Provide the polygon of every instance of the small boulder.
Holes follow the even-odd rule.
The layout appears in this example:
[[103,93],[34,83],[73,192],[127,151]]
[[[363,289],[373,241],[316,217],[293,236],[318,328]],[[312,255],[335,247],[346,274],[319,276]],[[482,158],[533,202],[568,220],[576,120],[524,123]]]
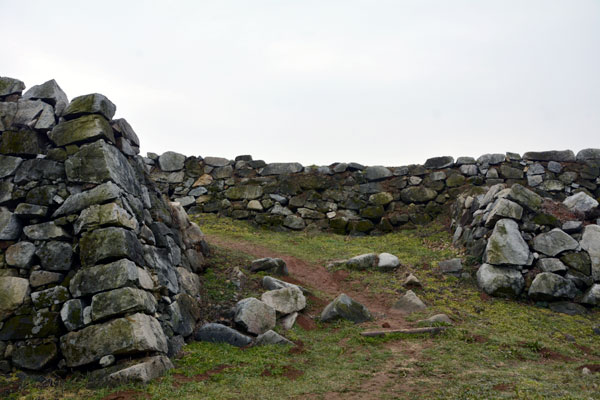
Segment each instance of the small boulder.
[[284,315],[299,311],[300,311],[306,307],[306,299],[301,290],[297,287],[287,287],[285,288],[268,291],[262,294],[261,301],[273,308],[279,313]]
[[452,320],[445,314],[437,314],[427,319],[426,319],[418,321],[417,324],[420,326],[430,327],[434,326],[445,325],[453,325]]
[[216,323],[209,323],[202,326],[195,335],[195,340],[216,343],[226,343],[238,347],[244,347],[248,345],[252,342],[251,338],[227,326]]
[[412,290],[408,290],[403,297],[398,300],[393,306],[393,308],[407,314],[414,312],[421,311],[427,308],[427,307],[422,301]]
[[363,254],[352,258],[346,261],[344,264],[346,268],[358,270],[363,270],[370,269],[374,267],[378,264],[378,258],[377,254],[373,253],[369,253],[367,254]]
[[132,383],[136,382],[141,383],[148,383],[152,380],[164,375],[168,370],[174,368],[174,366],[168,357],[164,355],[159,355],[157,356],[149,357],[139,360],[136,364],[112,373],[107,378],[107,382],[113,384]]
[[451,259],[438,262],[438,266],[443,274],[446,274],[458,276],[462,273],[463,268],[462,264],[462,260],[459,258],[455,258]]
[[517,224],[514,220],[508,219],[500,219],[495,226],[493,232],[488,241],[485,251],[485,259],[487,263],[495,265],[513,265],[518,266],[527,265],[531,265],[533,258],[530,252],[529,247],[522,237]]
[[546,272],[542,272],[535,276],[528,293],[531,298],[538,301],[549,301],[565,299],[573,299],[577,295],[578,291],[575,285],[572,281],[554,273]]
[[523,290],[525,283],[523,276],[519,271],[511,268],[503,267],[498,267],[488,264],[482,264],[478,270],[477,277],[478,286],[486,293],[493,296],[506,297],[517,297]]
[[329,304],[325,308],[321,313],[320,320],[324,322],[340,319],[345,319],[357,323],[368,321],[373,318],[368,309],[363,305],[355,301],[345,294],[341,294]]
[[533,242],[533,248],[537,251],[552,257],[558,255],[558,254],[568,250],[575,250],[579,246],[578,242],[569,235],[558,228],[555,228],[548,232],[540,234],[534,237]]
[[289,273],[285,261],[279,258],[274,258],[266,257],[268,258],[263,258],[252,261],[252,262],[249,268],[250,272],[255,272],[264,271],[273,273],[277,275],[287,276]]
[[293,345],[294,343],[272,330],[270,330],[260,335],[256,338],[255,345],[259,346],[266,345]]
[[383,271],[390,271],[396,269],[400,264],[398,257],[389,253],[381,253],[378,257],[377,269]]
[[406,278],[403,284],[404,287],[422,287],[422,284],[416,276],[411,273]]
[[275,309],[263,302],[255,298],[246,298],[238,302],[235,307],[235,314],[234,321],[248,332],[259,335],[275,327],[276,323],[276,313]]

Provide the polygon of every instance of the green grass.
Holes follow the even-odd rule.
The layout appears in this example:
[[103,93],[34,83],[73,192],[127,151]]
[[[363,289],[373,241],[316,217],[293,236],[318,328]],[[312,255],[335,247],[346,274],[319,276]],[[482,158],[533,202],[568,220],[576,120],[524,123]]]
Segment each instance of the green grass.
[[[403,291],[402,282],[406,273],[413,272],[424,284],[416,292],[428,306],[427,310],[407,316],[411,323],[438,313],[446,313],[456,322],[453,327],[434,337],[393,335],[383,338],[363,338],[358,334],[367,327],[358,327],[350,323],[318,324],[318,329],[306,331],[299,327],[285,333],[286,337],[304,342],[304,352],[291,354],[288,347],[274,346],[241,350],[230,346],[204,343],[193,343],[185,347],[185,355],[175,362],[176,368],[163,378],[145,386],[126,386],[97,390],[87,389],[85,379],[73,379],[50,386],[32,383],[10,398],[39,399],[101,399],[109,393],[130,389],[137,390],[153,399],[235,399],[325,398],[329,392],[339,393],[339,399],[353,394],[360,398],[492,399],[501,398],[532,399],[600,399],[600,374],[582,375],[580,367],[587,364],[600,364],[600,336],[592,332],[600,323],[598,311],[585,316],[570,316],[553,312],[530,303],[491,298],[481,295],[473,281],[440,275],[435,267],[437,261],[460,255],[460,251],[451,247],[449,234],[436,223],[418,230],[407,230],[380,237],[347,237],[329,234],[283,233],[259,229],[242,222],[209,215],[196,216],[205,233],[234,241],[242,240],[315,263],[351,257],[366,252],[391,252],[401,259],[403,266],[394,273],[350,271],[350,279],[370,292],[399,297]],[[208,304],[232,303],[236,291],[228,278],[230,269],[247,264],[252,259],[248,255],[218,247],[203,278],[203,294]],[[362,386],[381,370],[387,375],[373,388]],[[243,296],[257,294],[259,275],[244,289]],[[291,367],[302,372],[294,381],[285,375]],[[195,377],[213,370],[205,381],[194,381]],[[184,383],[178,373],[191,378]]]

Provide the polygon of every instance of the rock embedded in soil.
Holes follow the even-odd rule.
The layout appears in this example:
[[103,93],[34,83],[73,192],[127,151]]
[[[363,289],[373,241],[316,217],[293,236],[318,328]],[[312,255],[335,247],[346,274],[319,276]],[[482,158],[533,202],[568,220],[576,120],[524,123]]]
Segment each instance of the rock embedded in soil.
[[252,261],[252,262],[249,268],[250,272],[257,272],[264,271],[273,273],[277,275],[281,275],[286,276],[289,274],[286,263],[280,258],[273,258],[267,257]]
[[457,275],[456,276],[461,274],[463,269],[462,262],[461,258],[455,258],[447,260],[441,261],[437,264],[443,274]]
[[380,253],[378,256],[377,269],[381,271],[391,271],[395,269],[400,265],[400,261],[397,256],[389,253]]
[[528,294],[532,299],[540,301],[550,301],[567,299],[571,300],[575,298],[578,292],[573,282],[556,274],[548,272],[542,272],[535,277],[529,289]]
[[477,275],[477,282],[479,287],[486,293],[493,296],[506,297],[516,297],[520,295],[524,288],[525,282],[521,272],[512,268],[506,267],[499,267],[488,264],[482,264],[478,270]]
[[409,290],[391,307],[404,313],[408,314],[426,309],[427,307],[423,302],[412,290]]
[[256,338],[255,345],[259,346],[268,345],[293,345],[294,343],[272,330],[270,330],[260,335]]
[[261,296],[261,301],[270,306],[278,313],[284,315],[299,311],[300,311],[306,307],[306,299],[301,290],[297,287],[285,287],[287,288],[278,289],[265,292]]
[[202,326],[197,332],[195,336],[195,340],[216,343],[226,343],[238,347],[244,347],[250,344],[253,340],[248,336],[243,334],[227,326],[216,323],[209,323]]
[[319,319],[323,322],[326,322],[338,319],[345,319],[357,323],[368,321],[373,319],[372,315],[366,307],[360,303],[355,301],[345,294],[341,294],[324,308]]

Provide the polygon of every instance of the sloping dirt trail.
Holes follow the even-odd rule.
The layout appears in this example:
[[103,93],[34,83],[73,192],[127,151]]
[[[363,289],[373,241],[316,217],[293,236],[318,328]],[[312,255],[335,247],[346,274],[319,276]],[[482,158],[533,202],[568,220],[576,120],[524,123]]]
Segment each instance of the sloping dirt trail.
[[232,240],[212,235],[206,235],[206,240],[211,244],[221,247],[243,252],[257,258],[270,257],[283,259],[286,263],[290,274],[288,277],[277,277],[283,280],[323,293],[327,298],[312,297],[313,302],[318,306],[319,310],[310,310],[320,312],[324,306],[340,294],[344,293],[367,307],[371,312],[380,326],[385,324],[390,328],[403,328],[408,326],[403,317],[402,313],[392,309],[391,306],[396,299],[391,296],[380,295],[371,293],[359,282],[349,280],[349,275],[347,271],[341,270],[330,272],[322,264],[310,263],[301,259],[274,251],[266,247],[238,239]]

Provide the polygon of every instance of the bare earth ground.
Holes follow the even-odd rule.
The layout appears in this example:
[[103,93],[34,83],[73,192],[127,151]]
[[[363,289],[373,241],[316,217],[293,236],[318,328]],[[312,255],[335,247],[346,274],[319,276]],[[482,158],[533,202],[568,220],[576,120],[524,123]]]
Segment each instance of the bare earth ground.
[[[238,239],[232,241],[212,235],[207,235],[206,238],[209,243],[217,246],[243,252],[257,258],[270,257],[283,259],[287,265],[290,275],[280,279],[317,291],[328,298],[309,296],[314,306],[307,311],[313,316],[340,293],[344,293],[366,306],[373,314],[378,325],[387,328],[395,329],[409,327],[402,314],[391,308],[394,299],[389,295],[375,295],[364,290],[360,291],[356,290],[356,283],[348,279],[348,272],[343,270],[329,271],[323,265],[310,263],[292,256],[278,253],[268,248]],[[422,342],[392,341],[386,343],[386,347],[394,355],[376,372],[362,382],[358,390],[351,392],[334,392],[312,396],[301,396],[305,399],[380,399],[385,395],[394,397],[400,395],[406,396],[408,391],[416,396],[419,390],[411,384],[409,379],[405,379],[413,369],[409,366],[419,359],[421,350],[429,345],[425,338]]]

